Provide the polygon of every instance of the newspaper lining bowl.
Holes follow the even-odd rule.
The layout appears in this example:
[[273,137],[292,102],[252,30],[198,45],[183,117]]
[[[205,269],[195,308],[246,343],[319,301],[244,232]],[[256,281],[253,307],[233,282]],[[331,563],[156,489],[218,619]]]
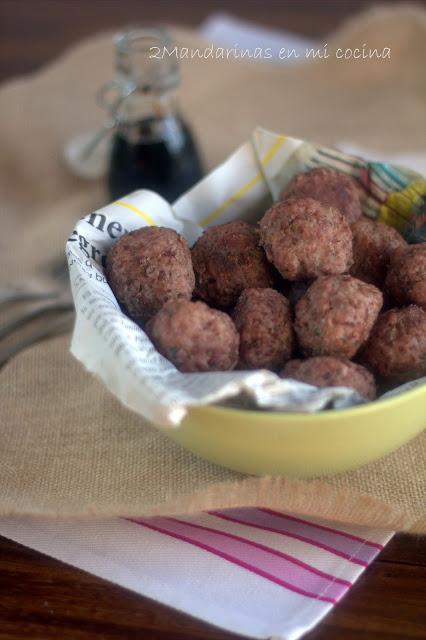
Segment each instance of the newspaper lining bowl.
[[[172,205],[153,192],[139,191],[85,216],[78,222],[67,243],[67,254],[76,315],[71,351],[89,371],[97,375],[121,402],[159,427],[188,449],[216,463],[249,473],[290,474],[304,477],[346,470],[375,459],[393,450],[421,431],[426,424],[426,384],[395,397],[359,405],[363,401],[357,393],[347,388],[317,388],[300,382],[282,379],[268,371],[241,371],[183,374],[157,352],[143,330],[122,312],[104,276],[103,263],[107,251],[122,234],[142,226],[153,225],[172,227],[193,243],[206,227],[236,219],[257,221],[293,175],[316,166],[329,166],[355,177],[364,188],[363,210],[365,214],[397,227],[411,243],[426,239],[425,214],[426,181],[414,172],[386,164],[369,162],[336,151],[256,128],[250,140],[236,151],[231,157]],[[260,410],[249,410],[212,406],[247,393]]]

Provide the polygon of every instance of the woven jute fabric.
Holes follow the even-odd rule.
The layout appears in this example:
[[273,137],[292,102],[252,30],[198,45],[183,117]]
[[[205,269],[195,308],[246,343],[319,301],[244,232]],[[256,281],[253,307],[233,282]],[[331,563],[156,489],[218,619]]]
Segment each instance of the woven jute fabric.
[[[132,515],[185,512],[239,505],[261,505],[339,521],[409,531],[426,532],[426,435],[422,435],[386,458],[355,471],[310,481],[281,478],[250,478],[200,460],[170,441],[168,437],[122,406],[69,355],[69,335],[32,346],[10,361],[0,374],[0,514],[26,514],[59,516]],[[426,56],[426,14],[421,8],[402,6],[371,11],[353,20],[327,39],[329,50],[367,45],[379,49],[391,47],[391,59],[342,61],[335,58],[286,66],[208,59],[182,60],[182,106],[200,141],[208,168],[223,160],[258,125],[289,135],[330,145],[343,140],[385,151],[422,150],[425,121],[426,80],[421,62]],[[113,57],[110,34],[103,34],[75,47],[37,74],[11,81],[0,90],[0,189],[1,225],[0,246],[1,284],[29,280],[63,252],[65,240],[77,218],[107,201],[103,182],[85,181],[72,176],[61,162],[61,148],[71,136],[101,125],[103,115],[94,104],[94,89],[112,77]],[[180,45],[204,47],[191,32],[177,30]]]

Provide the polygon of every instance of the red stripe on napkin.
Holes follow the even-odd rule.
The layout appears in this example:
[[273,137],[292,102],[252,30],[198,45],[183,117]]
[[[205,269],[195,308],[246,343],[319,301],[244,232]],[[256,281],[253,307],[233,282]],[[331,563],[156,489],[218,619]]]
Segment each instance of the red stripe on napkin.
[[357,541],[345,536],[338,536],[339,531],[325,532],[312,526],[309,521],[294,522],[278,516],[262,509],[244,509],[231,509],[224,511],[209,511],[208,513],[224,520],[240,524],[290,537],[325,550],[333,554],[341,557],[353,563],[366,567],[378,553],[380,548],[369,546],[363,541]]
[[382,544],[368,540],[359,536],[350,533],[317,523],[280,512],[266,508],[258,507],[258,510],[271,515],[305,525],[309,525],[310,527],[338,535],[359,542],[377,549],[380,551],[385,547]]
[[218,530],[176,519],[159,517],[128,519],[132,522],[196,546],[202,549],[285,588],[307,597],[335,604],[350,587],[351,583],[321,571],[291,556],[244,538]]

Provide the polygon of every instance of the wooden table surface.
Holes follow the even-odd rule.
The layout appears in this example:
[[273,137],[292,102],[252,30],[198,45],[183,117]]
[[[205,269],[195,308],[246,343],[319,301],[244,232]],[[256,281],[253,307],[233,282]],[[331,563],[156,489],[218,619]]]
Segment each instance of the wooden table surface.
[[[0,538],[0,640],[7,640],[130,640],[134,639],[155,640],[238,640],[238,636],[220,631],[213,627],[79,570],[72,568],[17,544]],[[306,640],[399,640],[424,639],[426,635],[426,546],[423,539],[417,537],[397,535],[339,604],[314,631],[305,636]]]
[[[237,638],[191,618],[0,537],[0,640],[102,640],[143,638],[149,640],[229,640]],[[0,0],[0,80],[22,73],[32,72],[72,43],[99,30],[115,28],[140,21],[177,23],[195,26],[212,12],[221,10],[275,29],[283,29],[321,38],[355,12],[373,3],[368,0],[234,0],[226,2],[218,0],[81,0]],[[343,600],[314,631],[306,636],[306,640],[405,640],[426,638],[426,538],[398,534]]]

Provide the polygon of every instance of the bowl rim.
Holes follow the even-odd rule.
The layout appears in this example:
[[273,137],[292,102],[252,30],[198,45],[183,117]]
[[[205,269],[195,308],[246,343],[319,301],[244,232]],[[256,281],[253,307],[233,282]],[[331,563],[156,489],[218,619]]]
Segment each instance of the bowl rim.
[[[387,407],[415,399],[426,392],[426,382],[414,388],[392,397],[379,399],[360,405],[339,409],[328,409],[315,412],[297,412],[275,411],[258,409],[258,410],[245,409],[217,404],[192,406],[190,409],[207,410],[211,412],[221,414],[230,413],[234,416],[239,416],[243,418],[256,416],[270,419],[275,421],[287,418],[293,421],[305,422],[307,417],[314,418],[316,422],[322,422],[341,418],[362,416],[371,412],[374,413],[384,408],[384,404]],[[425,428],[426,426],[426,402],[425,404]]]

